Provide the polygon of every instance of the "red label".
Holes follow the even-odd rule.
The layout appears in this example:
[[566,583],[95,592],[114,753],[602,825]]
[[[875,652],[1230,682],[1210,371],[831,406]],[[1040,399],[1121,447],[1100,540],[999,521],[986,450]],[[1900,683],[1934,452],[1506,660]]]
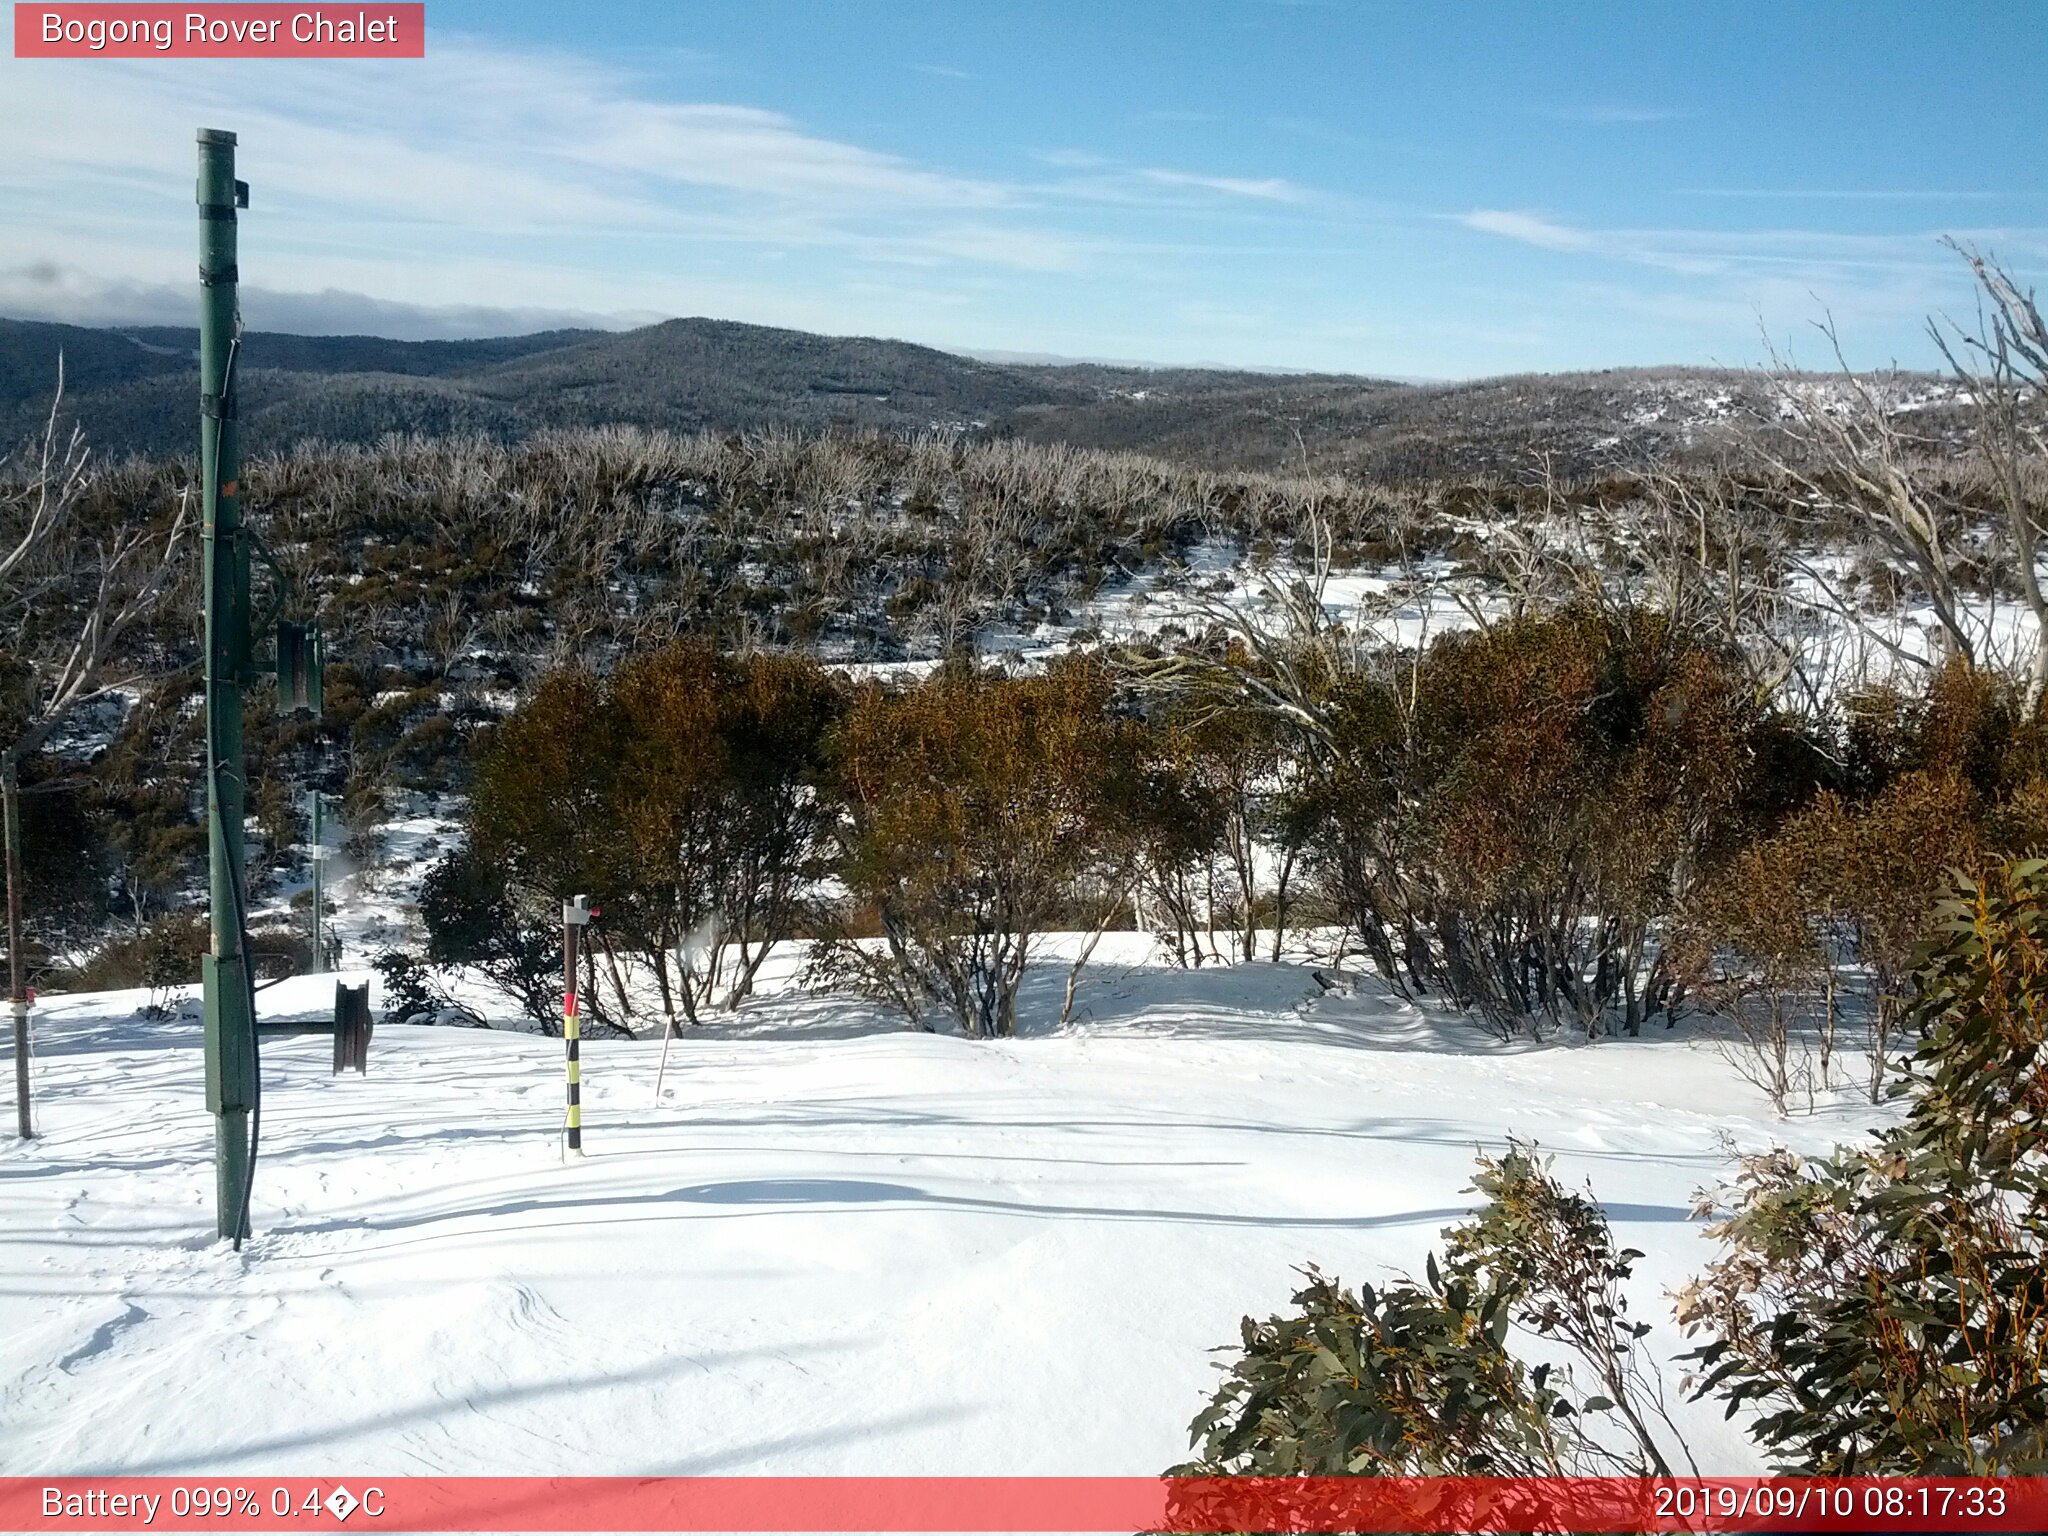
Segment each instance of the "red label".
[[368,4],[290,4],[244,3],[191,5],[106,3],[14,4],[15,57],[423,58],[425,54],[424,3]]
[[349,1531],[586,1533],[593,1532],[1292,1532],[1775,1532],[2041,1531],[2048,1528],[2048,1478],[1543,1478],[1313,1477],[1304,1478],[972,1477],[531,1477],[316,1479],[241,1475],[237,1477],[0,1477],[0,1531],[323,1532]]

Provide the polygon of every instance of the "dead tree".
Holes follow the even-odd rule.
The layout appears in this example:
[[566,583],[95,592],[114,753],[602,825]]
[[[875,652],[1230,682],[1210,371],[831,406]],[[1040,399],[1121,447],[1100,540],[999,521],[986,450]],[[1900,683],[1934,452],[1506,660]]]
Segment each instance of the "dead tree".
[[[1830,322],[1822,326],[1840,369],[1821,386],[1778,365],[1769,378],[1788,450],[1781,453],[1759,440],[1755,446],[1818,531],[1846,522],[1906,573],[1933,611],[1943,649],[1969,666],[1979,662],[1979,636],[1974,633],[1950,543],[1954,514],[1912,462],[1924,443],[1901,424],[1882,381],[1850,370]],[[1822,606],[1863,630],[1901,661],[1927,665],[1928,659],[1870,625],[1822,562],[1794,557],[1792,562],[1820,595]]]
[[31,1136],[26,977],[23,955],[19,764],[37,752],[77,707],[136,680],[123,668],[122,642],[132,628],[159,605],[171,583],[187,519],[183,499],[166,529],[146,522],[100,529],[81,516],[81,502],[88,485],[87,450],[80,430],[61,432],[62,364],[60,359],[57,389],[43,432],[10,461],[0,461],[0,632],[13,636],[7,653],[16,693],[7,716],[7,740],[0,744],[0,809],[4,809],[9,968],[19,1135]]
[[1951,240],[1950,245],[1968,262],[1979,284],[1978,324],[1973,332],[1931,321],[1928,327],[1974,411],[1977,449],[1989,470],[2003,514],[2004,530],[2024,601],[2035,623],[2034,645],[2024,672],[2024,704],[2029,715],[2037,711],[2048,682],[2048,607],[2039,572],[2045,508],[2040,469],[2048,460],[2048,432],[2044,432],[2044,397],[2048,397],[2048,329],[2031,290],[2023,291],[2000,264],[1979,252]]

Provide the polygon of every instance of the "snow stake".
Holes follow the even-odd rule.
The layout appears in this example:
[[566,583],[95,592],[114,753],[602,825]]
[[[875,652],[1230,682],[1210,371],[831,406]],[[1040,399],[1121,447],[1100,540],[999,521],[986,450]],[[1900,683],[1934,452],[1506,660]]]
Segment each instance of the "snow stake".
[[564,1005],[564,1034],[566,1057],[567,1095],[565,1156],[582,1157],[579,1054],[580,1032],[576,992],[576,980],[580,932],[596,913],[587,896],[580,894],[563,904],[565,982]]

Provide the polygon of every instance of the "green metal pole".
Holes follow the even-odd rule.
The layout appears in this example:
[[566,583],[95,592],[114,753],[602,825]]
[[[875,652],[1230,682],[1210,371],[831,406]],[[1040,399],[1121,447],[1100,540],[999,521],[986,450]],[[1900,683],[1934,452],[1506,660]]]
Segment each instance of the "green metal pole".
[[249,1113],[255,1089],[255,1041],[242,936],[242,877],[244,853],[243,689],[252,667],[249,554],[239,501],[240,464],[234,401],[238,332],[236,207],[247,199],[235,176],[235,134],[203,129],[198,134],[200,245],[201,436],[210,879],[212,945],[203,962],[206,1099],[215,1120],[218,1235],[238,1241],[246,1235],[245,1197],[250,1158]]

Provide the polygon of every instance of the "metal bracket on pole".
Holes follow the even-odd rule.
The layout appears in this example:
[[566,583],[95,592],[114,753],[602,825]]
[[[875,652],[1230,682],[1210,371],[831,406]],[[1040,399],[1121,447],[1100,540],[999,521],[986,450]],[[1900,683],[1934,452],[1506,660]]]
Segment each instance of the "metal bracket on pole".
[[317,718],[322,714],[324,698],[324,639],[319,625],[279,620],[276,629],[276,670],[279,709],[287,711],[303,711]]

